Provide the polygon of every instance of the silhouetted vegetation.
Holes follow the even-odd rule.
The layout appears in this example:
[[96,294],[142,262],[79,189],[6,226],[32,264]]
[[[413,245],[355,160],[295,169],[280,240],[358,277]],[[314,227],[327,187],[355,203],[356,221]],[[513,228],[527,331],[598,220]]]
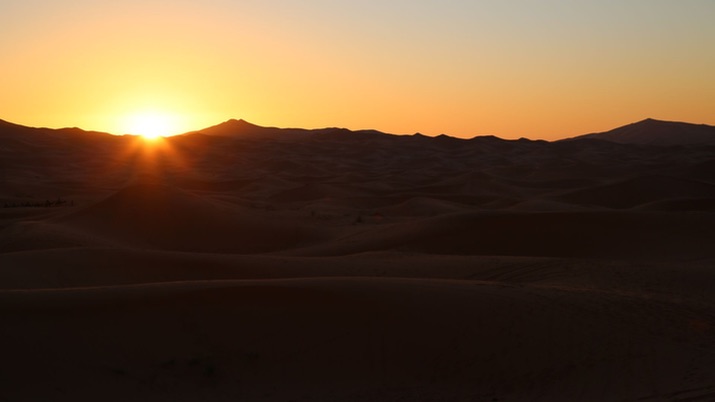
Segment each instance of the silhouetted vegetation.
[[8,202],[4,202],[3,208],[45,208],[67,206],[74,206],[74,200],[67,201],[59,197],[55,200],[46,199],[45,201],[30,201]]

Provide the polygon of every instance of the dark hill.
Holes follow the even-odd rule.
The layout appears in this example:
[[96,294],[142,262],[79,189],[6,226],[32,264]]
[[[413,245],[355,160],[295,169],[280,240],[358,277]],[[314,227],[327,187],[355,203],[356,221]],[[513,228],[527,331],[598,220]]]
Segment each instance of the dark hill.
[[589,134],[567,139],[569,140],[589,138],[609,141],[624,144],[654,145],[661,146],[684,145],[715,145],[715,127],[703,124],[697,124],[678,122],[663,121],[652,119],[647,119],[642,121],[617,128],[606,132]]
[[290,128],[267,127],[254,124],[241,119],[231,119],[220,124],[203,129],[187,133],[188,134],[195,134],[197,133],[212,136],[239,138],[248,139],[290,139],[303,138],[309,135],[316,135],[320,138],[326,139],[341,138],[372,137],[389,135],[375,130],[360,130],[354,131],[343,128],[332,127],[316,129]]

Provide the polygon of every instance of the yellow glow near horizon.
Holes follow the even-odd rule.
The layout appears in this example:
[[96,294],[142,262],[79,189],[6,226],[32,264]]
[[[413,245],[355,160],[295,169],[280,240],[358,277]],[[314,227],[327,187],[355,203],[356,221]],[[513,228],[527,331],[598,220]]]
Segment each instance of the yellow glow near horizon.
[[[338,126],[354,129],[372,128],[398,134],[447,134],[459,137],[491,134],[506,138],[555,139],[606,130],[647,118],[715,124],[715,52],[710,51],[715,38],[715,0],[676,2],[642,0],[603,2],[492,0],[455,2],[448,6],[436,0],[410,3],[367,0],[358,2],[320,1],[201,2],[158,0],[121,2],[36,0],[0,4],[0,53],[4,56],[0,70],[0,119],[36,127],[74,127],[117,134],[170,135],[199,130],[236,117],[267,126],[316,128]],[[157,110],[167,117],[131,117]]]
[[155,139],[161,137],[165,137],[178,134],[178,123],[176,118],[169,114],[157,112],[142,112],[125,117],[123,132],[129,134],[139,135],[146,139]]

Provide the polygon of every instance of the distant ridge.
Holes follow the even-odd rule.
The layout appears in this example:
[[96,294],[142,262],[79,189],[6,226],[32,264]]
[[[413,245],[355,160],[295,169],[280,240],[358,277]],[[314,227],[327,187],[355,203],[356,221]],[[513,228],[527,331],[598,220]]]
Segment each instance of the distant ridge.
[[687,145],[715,145],[715,127],[703,124],[696,124],[681,122],[663,121],[649,118],[642,121],[622,126],[606,132],[587,134],[567,139],[567,140],[588,139],[595,139],[624,144],[653,145],[660,146]]
[[[462,138],[441,134],[437,136],[427,136],[421,133],[407,134],[393,134],[371,129],[352,130],[338,127],[330,127],[313,129],[297,128],[285,128],[257,125],[242,119],[231,119],[216,125],[178,135],[183,136],[196,134],[217,137],[252,139],[268,139],[291,140],[309,137],[319,139],[335,140],[340,139],[380,139],[409,138],[413,140],[434,142],[443,147],[458,146],[466,142],[497,145],[537,143],[541,144],[549,142],[565,143],[577,140],[592,140],[607,141],[615,144],[669,146],[696,145],[715,145],[715,126],[682,122],[665,121],[650,118],[633,123],[604,132],[586,134],[555,141],[535,140],[524,138],[509,140],[492,135],[480,135],[469,138]],[[110,135],[110,133],[84,130],[76,127],[55,129],[40,127],[31,127],[13,123],[0,119],[0,135],[9,136],[20,134],[41,134],[53,136],[61,135],[86,135],[91,134]]]
[[242,119],[231,119],[219,124],[203,129],[186,133],[187,134],[200,134],[212,136],[217,136],[239,138],[270,138],[274,139],[279,138],[303,137],[309,134],[316,134],[324,136],[338,135],[345,136],[352,134],[367,136],[368,135],[392,135],[374,130],[360,130],[354,131],[344,128],[331,127],[316,129],[292,128],[284,128],[260,126],[246,121]]
[[89,131],[76,127],[66,127],[57,129],[42,127],[31,127],[13,123],[0,119],[0,135],[30,134],[61,135],[65,134],[70,135],[84,135],[88,134],[95,135],[112,135],[108,133],[96,131]]

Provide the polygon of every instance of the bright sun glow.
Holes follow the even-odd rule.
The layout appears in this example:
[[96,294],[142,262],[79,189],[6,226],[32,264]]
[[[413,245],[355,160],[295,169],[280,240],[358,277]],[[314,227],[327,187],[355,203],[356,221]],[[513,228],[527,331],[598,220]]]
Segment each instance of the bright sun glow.
[[127,117],[125,125],[124,132],[131,134],[139,135],[147,139],[154,139],[177,134],[177,130],[178,126],[177,121],[174,117],[168,114],[155,112],[144,112],[135,114]]

